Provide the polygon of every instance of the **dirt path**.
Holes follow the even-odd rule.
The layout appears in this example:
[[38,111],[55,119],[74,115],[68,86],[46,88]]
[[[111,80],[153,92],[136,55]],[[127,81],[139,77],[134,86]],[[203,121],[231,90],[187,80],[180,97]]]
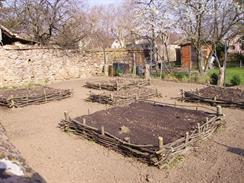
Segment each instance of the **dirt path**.
[[[101,182],[112,183],[139,183],[147,182],[146,177],[153,182],[159,183],[164,182],[170,183],[177,182],[217,182],[221,183],[225,182],[236,183],[244,182],[244,110],[224,109],[228,122],[225,128],[220,130],[215,136],[207,141],[202,142],[200,146],[195,147],[191,154],[185,157],[183,161],[177,165],[167,170],[159,170],[156,168],[145,165],[130,158],[124,158],[123,156],[94,143],[66,134],[57,128],[57,124],[63,117],[63,112],[68,111],[73,117],[87,114],[88,109],[93,112],[106,108],[102,105],[98,104],[85,103],[83,99],[87,97],[89,90],[82,87],[81,86],[84,81],[76,80],[54,84],[51,86],[66,89],[70,88],[74,89],[74,97],[56,102],[47,103],[42,105],[30,106],[24,108],[11,110],[0,108],[0,120],[6,129],[12,143],[19,149],[29,165],[44,177],[48,183],[97,183]],[[175,103],[171,97],[177,97],[180,89],[186,90],[197,87],[202,87],[201,85],[189,84],[183,84],[159,81],[153,81],[153,86],[157,86],[164,96],[160,101]]]

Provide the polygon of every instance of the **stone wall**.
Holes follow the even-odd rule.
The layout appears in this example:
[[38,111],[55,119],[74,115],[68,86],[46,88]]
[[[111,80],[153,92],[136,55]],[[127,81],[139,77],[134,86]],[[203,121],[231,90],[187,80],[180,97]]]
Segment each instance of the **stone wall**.
[[77,50],[62,50],[62,49],[30,47],[26,48],[16,48],[12,46],[5,46],[0,48],[0,87],[21,85],[31,83],[36,83],[40,84],[47,83],[55,81],[59,81],[78,78],[86,78],[97,74],[101,74],[103,69],[104,64],[110,64],[117,62],[128,63],[129,65],[133,65],[135,59],[137,64],[138,65],[143,65],[144,58],[144,54],[142,50],[114,49],[110,49],[102,50],[100,49],[81,52]]
[[99,49],[95,49],[86,51],[86,55],[90,55],[88,56],[93,60],[94,60],[105,63],[109,65],[113,64],[114,63],[125,63],[131,65],[133,65],[134,61],[136,62],[136,65],[140,65],[144,66],[145,64],[144,62],[145,58],[145,54],[143,50],[141,49],[127,49],[121,48],[123,49],[104,49],[106,50]]
[[64,80],[78,78],[83,78],[91,76],[102,72],[102,68],[103,66],[101,62],[96,62],[96,60],[92,60],[85,56],[81,53],[73,50],[47,49],[8,49],[0,48],[0,87],[6,86],[17,85],[27,83],[37,83],[50,82],[58,80]]

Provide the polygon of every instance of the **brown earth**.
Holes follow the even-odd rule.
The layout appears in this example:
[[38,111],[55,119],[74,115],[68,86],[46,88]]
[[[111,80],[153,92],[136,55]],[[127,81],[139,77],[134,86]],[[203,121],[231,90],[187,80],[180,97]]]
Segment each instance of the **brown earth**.
[[[149,181],[157,183],[165,182],[170,183],[185,183],[189,182],[200,183],[207,183],[211,182],[216,183],[240,183],[244,182],[244,110],[223,108],[227,121],[226,127],[221,129],[211,138],[196,145],[190,154],[186,155],[183,161],[179,161],[177,164],[166,170],[159,170],[154,167],[150,167],[131,158],[126,158],[119,154],[94,143],[63,132],[57,127],[58,123],[63,117],[63,112],[68,110],[72,118],[74,117],[88,114],[88,108],[91,113],[107,108],[103,105],[94,103],[88,103],[83,100],[88,97],[89,89],[81,87],[86,82],[81,80],[70,81],[53,84],[52,87],[68,89],[70,88],[74,89],[74,96],[65,100],[52,102],[46,104],[30,106],[18,109],[11,109],[0,108],[0,120],[6,129],[11,141],[20,151],[29,165],[45,178],[48,183],[97,183],[101,182],[112,183],[141,183]],[[172,98],[178,97],[181,89],[187,90],[205,87],[201,85],[167,82],[156,80],[153,83],[153,87],[157,87],[164,97],[159,100],[166,102],[173,103],[176,101]]]
[[218,101],[218,99],[228,101],[240,102],[244,102],[244,90],[243,90],[236,88],[224,88],[212,86],[208,86],[208,87],[203,88],[198,91],[193,92],[193,93],[198,95],[204,97],[211,99],[212,99],[214,98],[215,96]]
[[[157,147],[159,136],[163,137],[165,145],[166,144],[170,143],[182,137],[184,137],[187,131],[192,131],[197,128],[197,123],[202,123],[205,121],[206,117],[210,117],[210,114],[199,111],[168,106],[159,105],[155,105],[150,103],[144,102],[140,102],[136,103],[133,103],[128,106],[116,107],[96,112],[90,115],[87,115],[76,118],[76,120],[82,122],[84,118],[89,126],[95,127],[99,129],[104,126],[105,130],[111,134],[123,139],[130,136],[130,142],[135,144],[146,145],[151,144]],[[122,131],[123,127],[129,130],[125,132]]]

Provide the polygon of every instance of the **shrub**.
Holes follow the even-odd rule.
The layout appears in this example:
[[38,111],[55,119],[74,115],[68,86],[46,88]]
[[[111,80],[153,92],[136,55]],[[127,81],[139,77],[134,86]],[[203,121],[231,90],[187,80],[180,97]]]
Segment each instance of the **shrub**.
[[172,75],[174,75],[174,77],[180,80],[182,80],[189,77],[189,74],[185,72],[176,72]]
[[241,79],[239,75],[234,75],[230,81],[233,86],[240,85],[241,81]]
[[217,85],[219,76],[215,73],[212,73],[210,77],[210,84],[215,85]]

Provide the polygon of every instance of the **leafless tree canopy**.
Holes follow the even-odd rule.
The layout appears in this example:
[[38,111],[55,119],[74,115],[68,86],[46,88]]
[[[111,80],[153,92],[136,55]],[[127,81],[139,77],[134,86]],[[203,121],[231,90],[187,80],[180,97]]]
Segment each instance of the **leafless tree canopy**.
[[[138,37],[142,37],[150,39],[153,50],[154,48],[155,40],[160,39],[165,43],[170,32],[179,32],[184,33],[186,37],[190,39],[198,51],[203,41],[207,40],[215,43],[220,42],[239,31],[243,15],[243,7],[240,3],[243,1],[225,0],[188,0],[184,1],[178,0],[124,0],[120,6],[96,6],[88,8],[86,0],[0,0],[0,23],[11,29],[15,32],[20,33],[42,44],[57,44],[61,46],[68,47],[95,48],[103,48],[110,47],[113,40],[116,39],[122,43],[125,39],[131,41]],[[202,68],[201,55],[199,51],[199,68]]]

